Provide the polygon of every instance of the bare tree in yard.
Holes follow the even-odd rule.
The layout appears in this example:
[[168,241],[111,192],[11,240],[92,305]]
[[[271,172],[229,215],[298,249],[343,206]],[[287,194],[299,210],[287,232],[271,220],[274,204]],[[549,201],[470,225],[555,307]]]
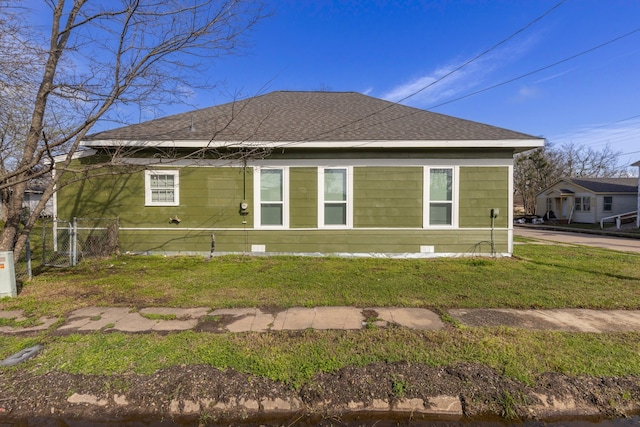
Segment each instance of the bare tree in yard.
[[23,248],[29,233],[61,175],[57,172],[49,182],[41,201],[21,227],[20,220],[25,189],[29,180],[49,173],[54,155],[65,152],[65,160],[56,164],[56,171],[67,169],[80,142],[99,120],[115,120],[122,108],[132,105],[161,105],[180,100],[186,88],[193,87],[194,70],[207,59],[236,52],[243,35],[263,17],[262,5],[254,0],[165,0],[160,2],[149,0],[74,1],[48,0],[42,2],[50,14],[50,34],[37,38],[35,29],[25,27],[30,11],[20,7],[10,0],[0,0],[0,100],[1,140],[0,189],[6,211],[6,222],[0,236],[0,250],[14,250],[16,256]]
[[522,197],[524,206],[525,214],[531,214],[535,213],[535,199],[538,192],[550,185],[562,175],[561,167],[558,153],[549,147],[544,147],[523,153],[517,156],[515,160],[514,171],[514,191]]
[[620,153],[615,151],[608,145],[599,151],[592,148],[587,148],[570,144],[562,146],[561,156],[564,169],[563,172],[564,176],[580,178],[606,178],[619,176],[624,172],[617,164]]
[[[24,147],[24,138],[28,131],[29,114],[23,103],[23,99],[28,99],[37,83],[34,77],[38,70],[37,64],[42,61],[36,50],[26,48],[24,41],[26,35],[23,28],[19,26],[16,16],[5,11],[6,5],[0,3],[0,75],[0,177],[8,176],[16,167],[21,156],[21,152]],[[5,186],[0,186],[0,205],[4,206],[1,219],[5,220],[7,216],[7,207],[11,200],[11,189]]]

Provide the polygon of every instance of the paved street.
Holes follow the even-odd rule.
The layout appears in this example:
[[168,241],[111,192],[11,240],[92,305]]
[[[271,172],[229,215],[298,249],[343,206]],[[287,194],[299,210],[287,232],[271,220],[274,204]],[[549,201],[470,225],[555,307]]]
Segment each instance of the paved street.
[[514,226],[514,235],[529,238],[560,243],[577,244],[621,251],[634,252],[640,253],[640,239],[606,236],[594,234],[554,231],[556,230],[546,230],[530,227]]

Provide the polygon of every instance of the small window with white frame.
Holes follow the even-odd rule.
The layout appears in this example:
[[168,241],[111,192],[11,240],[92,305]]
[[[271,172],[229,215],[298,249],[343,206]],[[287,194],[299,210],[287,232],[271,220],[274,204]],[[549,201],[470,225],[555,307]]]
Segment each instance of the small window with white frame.
[[613,197],[611,196],[604,196],[603,199],[603,211],[608,212],[614,211],[613,210]]
[[425,170],[425,181],[424,185],[425,193],[424,227],[453,227],[457,225],[456,204],[457,195],[455,183],[456,177],[455,169],[452,167],[427,167]]
[[284,228],[288,227],[288,168],[259,168],[254,175],[254,184],[257,189],[255,202],[257,207],[255,214],[257,227],[270,228]]
[[145,170],[145,206],[179,206],[179,170]]
[[349,167],[326,167],[319,169],[318,193],[319,197],[318,214],[319,222],[319,226],[323,228],[348,228],[352,226],[352,169]]

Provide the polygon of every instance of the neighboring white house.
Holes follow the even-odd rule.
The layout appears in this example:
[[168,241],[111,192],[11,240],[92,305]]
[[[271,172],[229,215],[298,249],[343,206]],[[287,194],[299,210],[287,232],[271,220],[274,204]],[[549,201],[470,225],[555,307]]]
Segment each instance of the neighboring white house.
[[[637,211],[640,207],[638,192],[638,178],[563,178],[539,193],[536,198],[536,214],[546,218],[555,219],[561,222],[597,223],[605,218]],[[636,165],[640,165],[639,161]]]
[[[23,208],[28,208],[30,212],[35,208],[40,201],[42,197],[46,183],[39,181],[35,181],[29,183],[25,192],[23,202]],[[49,199],[40,215],[43,217],[52,217],[54,212],[52,199]],[[4,220],[5,216],[4,208],[2,201],[0,201],[0,218]]]
[[[33,211],[42,198],[43,188],[35,187],[37,188],[28,188],[25,192],[23,203],[23,207],[28,208],[30,212]],[[51,198],[46,203],[45,207],[39,216],[43,217],[49,217],[53,216],[53,203]]]

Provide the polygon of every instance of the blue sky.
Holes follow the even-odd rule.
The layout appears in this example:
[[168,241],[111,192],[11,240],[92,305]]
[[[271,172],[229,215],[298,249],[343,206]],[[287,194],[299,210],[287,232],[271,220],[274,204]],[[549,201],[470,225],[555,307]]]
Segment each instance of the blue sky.
[[217,59],[206,67],[206,78],[219,84],[215,90],[197,92],[181,106],[160,106],[143,119],[205,107],[276,90],[315,90],[354,91],[412,106],[544,137],[555,146],[569,143],[601,150],[606,144],[623,154],[619,164],[627,165],[640,159],[640,0],[553,0],[401,1],[275,0],[265,2],[273,15],[265,19],[248,35],[249,46],[239,55]]
[[[273,16],[264,20],[250,35],[251,46],[240,56],[220,60],[210,68],[210,78],[224,83],[219,90],[197,96],[193,101],[200,107],[231,101],[236,95],[249,96],[274,90],[317,90],[354,91],[395,101],[413,93],[508,38],[559,4],[554,10],[509,40],[446,78],[403,102],[408,105],[545,137],[554,145],[572,143],[601,150],[608,143],[614,150],[624,152],[620,163],[629,164],[640,159],[640,0],[495,1],[306,1],[280,0],[271,4]],[[455,99],[530,73],[564,60],[560,64],[512,82],[460,100]],[[634,31],[639,31],[571,60],[567,59]]]

